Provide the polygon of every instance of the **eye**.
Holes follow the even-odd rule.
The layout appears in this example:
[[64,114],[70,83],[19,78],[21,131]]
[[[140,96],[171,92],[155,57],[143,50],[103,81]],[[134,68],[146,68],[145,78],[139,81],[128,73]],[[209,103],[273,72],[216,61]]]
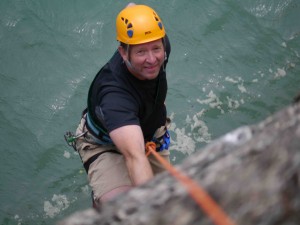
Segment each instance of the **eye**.
[[157,46],[153,48],[153,51],[155,52],[159,52],[163,49],[161,48],[163,47]]
[[140,56],[144,55],[145,54],[145,50],[141,49],[137,51],[136,54]]

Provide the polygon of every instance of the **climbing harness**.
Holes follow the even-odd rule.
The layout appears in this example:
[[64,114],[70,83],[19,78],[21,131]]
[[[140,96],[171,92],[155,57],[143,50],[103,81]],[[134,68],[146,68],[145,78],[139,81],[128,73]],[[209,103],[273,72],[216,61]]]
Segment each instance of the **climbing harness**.
[[77,151],[76,148],[76,139],[77,139],[83,136],[88,132],[86,131],[77,135],[73,134],[71,131],[67,131],[65,135],[64,136],[65,140],[69,146],[73,147],[75,151]]
[[86,116],[86,124],[85,124],[89,132],[94,136],[97,143],[102,145],[103,144],[111,144],[113,143],[111,139],[107,133],[107,132],[103,130],[103,129],[96,125],[90,117],[89,113],[87,111]]
[[184,185],[190,195],[195,201],[204,211],[211,219],[216,225],[235,225],[235,224],[209,195],[205,190],[194,181],[190,178],[178,170],[177,170],[158,153],[156,151],[156,144],[153,142],[146,142],[146,155],[148,156],[152,153],[160,163],[165,167],[168,172],[182,184]]

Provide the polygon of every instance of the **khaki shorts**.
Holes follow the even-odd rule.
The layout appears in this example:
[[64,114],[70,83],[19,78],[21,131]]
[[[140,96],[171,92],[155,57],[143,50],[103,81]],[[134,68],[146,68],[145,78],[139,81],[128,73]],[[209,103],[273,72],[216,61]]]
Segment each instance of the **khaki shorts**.
[[[88,170],[88,177],[90,185],[94,193],[94,200],[100,199],[102,195],[116,188],[123,186],[133,186],[128,173],[123,155],[112,152],[105,152],[99,156],[96,160],[91,163]],[[90,158],[96,154],[109,150],[114,150],[119,152],[114,145],[100,145],[93,142],[93,136],[88,131],[84,136],[77,139],[76,144],[76,148],[81,158],[83,163],[87,162]],[[155,157],[151,154],[148,158],[154,174],[162,172],[166,169],[157,161]],[[80,134],[87,131],[85,124],[85,118],[83,117],[76,131],[76,134]],[[170,163],[169,156],[169,150],[164,150],[158,153],[166,160]],[[157,130],[165,130],[165,126]]]

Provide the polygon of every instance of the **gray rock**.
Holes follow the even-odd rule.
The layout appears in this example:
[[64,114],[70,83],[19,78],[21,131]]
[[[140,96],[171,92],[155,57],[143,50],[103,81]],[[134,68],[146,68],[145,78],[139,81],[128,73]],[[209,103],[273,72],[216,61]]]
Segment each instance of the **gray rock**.
[[[216,140],[186,159],[183,163],[175,167],[197,182],[217,203],[236,224],[245,225],[293,225],[300,224],[300,104],[295,103],[256,125],[242,127],[231,132]],[[59,225],[109,225],[130,225],[163,225],[167,224],[176,225],[197,225],[215,224],[188,194],[184,186],[166,172],[156,177],[146,184],[136,188],[103,206],[98,212],[92,209],[77,213],[59,222]]]

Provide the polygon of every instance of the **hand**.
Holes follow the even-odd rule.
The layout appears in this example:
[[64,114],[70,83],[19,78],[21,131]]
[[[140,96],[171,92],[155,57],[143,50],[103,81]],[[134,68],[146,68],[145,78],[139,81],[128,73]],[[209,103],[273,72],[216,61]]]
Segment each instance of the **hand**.
[[137,4],[130,2],[132,3],[130,3],[125,7],[128,7],[136,5]]

